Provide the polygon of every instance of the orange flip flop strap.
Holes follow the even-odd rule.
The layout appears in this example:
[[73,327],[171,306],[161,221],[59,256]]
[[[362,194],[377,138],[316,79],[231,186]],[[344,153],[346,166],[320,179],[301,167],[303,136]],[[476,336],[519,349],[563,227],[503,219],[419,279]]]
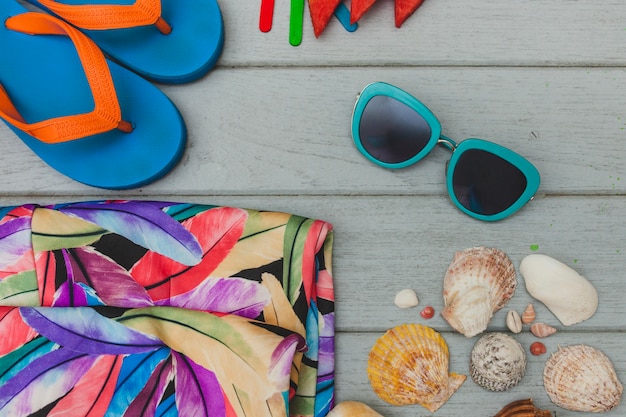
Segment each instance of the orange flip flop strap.
[[162,33],[167,34],[171,32],[171,28],[161,17],[161,0],[136,0],[134,4],[128,5],[100,4],[89,4],[75,5],[61,4],[53,0],[39,0],[40,3],[65,20],[82,29],[95,30],[118,29],[128,28],[140,26],[155,25]]
[[74,45],[84,69],[87,80],[92,92],[94,103],[94,108],[91,112],[82,114],[63,116],[32,123],[27,123],[13,104],[5,88],[0,85],[0,116],[16,127],[46,143],[57,143],[86,137],[116,129],[128,132],[132,130],[130,123],[122,120],[121,111],[115,89],[105,57],[98,47],[88,38],[76,29],[54,17],[42,13],[28,12],[6,19],[5,24],[8,29],[32,35],[65,35],[69,37]]

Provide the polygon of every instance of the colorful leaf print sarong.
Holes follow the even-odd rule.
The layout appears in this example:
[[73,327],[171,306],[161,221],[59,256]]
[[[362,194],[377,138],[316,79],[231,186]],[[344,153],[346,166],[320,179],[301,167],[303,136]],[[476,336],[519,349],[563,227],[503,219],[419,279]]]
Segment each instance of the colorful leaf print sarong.
[[334,389],[334,299],[331,268],[332,226],[325,222],[281,213],[189,204],[136,201],[105,201],[47,206],[27,205],[0,209],[0,416],[125,416],[134,417],[157,416],[232,417],[325,416],[332,405]]

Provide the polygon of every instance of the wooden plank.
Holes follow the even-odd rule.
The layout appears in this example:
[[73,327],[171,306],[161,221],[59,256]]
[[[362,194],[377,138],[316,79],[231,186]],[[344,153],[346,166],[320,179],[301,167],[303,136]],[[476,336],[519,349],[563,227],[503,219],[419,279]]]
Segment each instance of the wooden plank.
[[[549,351],[540,357],[528,354],[528,346],[537,339],[527,332],[514,336],[526,350],[527,356],[526,374],[517,386],[503,392],[490,392],[477,385],[469,375],[470,353],[479,336],[469,340],[456,333],[442,333],[450,349],[450,372],[468,375],[467,379],[455,394],[434,415],[419,405],[403,406],[393,406],[377,398],[369,384],[366,371],[368,354],[376,339],[384,333],[379,333],[338,333],[336,339],[336,367],[337,401],[353,400],[365,402],[386,417],[395,417],[408,416],[423,417],[436,415],[447,416],[493,416],[505,405],[518,399],[531,398],[536,406],[553,411],[559,417],[591,416],[590,413],[573,412],[556,406],[550,401],[543,386],[543,371],[547,358],[561,346],[577,344],[586,344],[599,349],[609,357],[623,383],[623,376],[626,371],[626,359],[623,354],[623,334],[605,333],[587,333],[557,334],[541,340]],[[610,416],[623,416],[626,409],[626,405],[622,402],[618,407],[601,415]],[[397,319],[394,325],[402,323]]]
[[595,65],[622,66],[626,61],[625,24],[626,8],[621,0],[529,0],[512,2],[497,0],[468,1],[464,0],[427,1],[397,30],[394,25],[394,1],[378,1],[361,20],[359,30],[348,33],[336,19],[332,19],[324,33],[318,39],[314,37],[308,11],[304,14],[304,37],[301,45],[296,49],[288,43],[289,2],[276,2],[274,25],[270,33],[261,33],[258,28],[260,1],[221,0],[220,4],[226,21],[226,46],[220,66],[302,66],[439,65],[451,66],[464,65],[530,66]]
[[[405,288],[414,288],[421,299],[421,306],[432,305],[438,314],[429,323],[440,331],[450,328],[439,315],[443,307],[443,276],[456,251],[479,245],[499,248],[507,253],[517,268],[524,257],[532,253],[544,253],[570,266],[593,283],[599,295],[599,309],[592,318],[580,324],[566,328],[539,302],[533,299],[526,291],[522,277],[518,273],[518,286],[515,295],[507,307],[495,315],[491,325],[496,329],[503,329],[506,310],[515,309],[520,312],[532,301],[541,320],[558,328],[560,332],[606,330],[624,331],[626,320],[621,313],[626,282],[622,279],[626,253],[626,203],[623,197],[545,197],[532,202],[515,216],[501,222],[490,224],[474,220],[462,214],[444,197],[405,196],[297,197],[252,197],[214,197],[213,203],[291,212],[332,222],[335,229],[334,273],[338,311],[337,327],[343,331],[381,331],[397,321],[413,321],[422,308],[400,310],[392,303],[396,293]],[[206,198],[193,198],[202,202]],[[538,250],[530,249],[537,244]]]
[[[169,176],[141,190],[146,193],[181,195],[234,194],[444,194],[444,163],[450,155],[440,148],[418,165],[405,170],[391,171],[375,167],[357,152],[350,137],[350,120],[355,97],[363,86],[374,80],[384,80],[404,88],[418,97],[439,117],[446,135],[460,140],[466,137],[481,137],[511,148],[533,161],[542,174],[541,194],[613,194],[626,192],[626,168],[621,158],[626,154],[626,118],[622,104],[626,73],[623,69],[467,68],[376,68],[307,69],[225,69],[214,72],[198,83],[162,87],[182,111],[189,129],[189,145],[182,161]],[[0,127],[0,140],[5,146],[0,158],[0,190],[10,195],[41,194],[108,195],[101,190],[85,187],[58,174],[39,160],[5,125]]]
[[[395,294],[403,288],[413,288],[420,295],[422,306],[433,305],[438,313],[443,309],[443,276],[455,252],[469,247],[482,245],[498,248],[506,252],[517,267],[524,257],[535,252],[530,247],[539,246],[537,252],[549,255],[572,267],[592,282],[598,291],[600,302],[599,310],[593,318],[574,327],[578,329],[626,329],[626,319],[620,314],[626,283],[621,279],[626,247],[626,221],[623,198],[569,198],[561,197],[541,199],[533,202],[515,217],[499,223],[488,225],[462,217],[445,198],[389,197],[385,198],[346,198],[335,204],[336,213],[329,213],[331,222],[336,223],[337,233],[336,245],[337,249],[336,264],[337,296],[344,313],[337,322],[342,329],[371,330],[386,327],[395,316],[410,321],[420,310],[399,311],[392,302]],[[512,308],[521,312],[528,303],[535,302],[540,319],[566,331],[542,305],[531,298],[526,291],[522,278],[518,274],[518,289],[509,306],[494,317],[493,324],[503,328],[506,309]],[[445,328],[445,322],[438,316],[432,323],[438,328]]]
[[[511,302],[493,317],[490,328],[504,330],[504,318],[509,308],[521,313],[528,303],[534,303],[540,320],[554,326],[562,333],[581,331],[626,331],[626,320],[623,315],[623,295],[626,291],[626,280],[622,279],[626,253],[626,201],[624,197],[545,197],[532,202],[519,213],[507,220],[490,224],[471,219],[458,211],[444,196],[353,196],[347,197],[325,196],[292,197],[258,196],[239,197],[227,196],[196,196],[181,200],[180,196],[151,195],[150,199],[185,201],[289,212],[328,221],[334,225],[335,241],[333,264],[338,315],[337,328],[342,331],[382,331],[398,321],[414,322],[423,306],[433,305],[437,315],[428,323],[440,331],[451,329],[439,314],[443,307],[443,276],[456,251],[475,246],[496,247],[506,252],[517,268],[524,257],[532,253],[544,253],[575,269],[595,286],[600,299],[598,311],[592,318],[580,324],[566,328],[539,302],[531,298],[519,273],[517,290]],[[419,295],[421,307],[405,310],[398,309],[393,302],[396,293],[405,288],[413,288]],[[30,200],[17,202],[3,197],[0,201],[4,206],[34,201]],[[37,202],[60,202],[71,201],[48,197]],[[536,244],[539,250],[531,249]]]

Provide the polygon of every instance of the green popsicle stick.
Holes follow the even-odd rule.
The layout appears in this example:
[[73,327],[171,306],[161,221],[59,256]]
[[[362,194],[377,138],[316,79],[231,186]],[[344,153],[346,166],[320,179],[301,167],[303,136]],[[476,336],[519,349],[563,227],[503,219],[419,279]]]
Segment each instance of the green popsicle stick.
[[302,41],[303,31],[303,20],[304,12],[305,0],[291,0],[290,23],[289,41],[292,46],[296,46],[300,45]]

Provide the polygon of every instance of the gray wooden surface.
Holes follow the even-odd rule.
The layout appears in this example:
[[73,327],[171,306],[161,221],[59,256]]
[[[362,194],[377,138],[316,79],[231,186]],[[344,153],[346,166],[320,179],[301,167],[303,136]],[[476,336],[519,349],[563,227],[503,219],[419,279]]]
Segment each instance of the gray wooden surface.
[[[347,33],[335,19],[319,39],[315,39],[306,12],[303,44],[296,49],[288,44],[289,1],[277,0],[273,30],[265,35],[258,30],[259,1],[220,0],[226,27],[226,48],[217,68],[202,80],[183,86],[161,86],[182,111],[189,129],[189,146],[182,162],[165,178],[144,188],[126,191],[107,191],[82,186],[56,173],[31,153],[4,125],[0,126],[0,205],[72,201],[97,198],[131,198],[188,201],[285,211],[327,220],[335,226],[334,272],[337,301],[337,400],[363,400],[387,417],[432,415],[421,406],[393,407],[376,398],[367,381],[366,364],[369,348],[386,329],[405,322],[425,323],[442,332],[451,350],[451,371],[466,373],[474,341],[456,333],[441,319],[443,275],[455,252],[476,245],[494,246],[507,252],[516,265],[529,253],[544,253],[564,262],[589,279],[599,291],[600,305],[596,314],[584,323],[565,329],[539,302],[534,302],[541,320],[556,326],[560,332],[544,340],[550,354],[560,345],[587,343],[604,351],[611,358],[622,382],[626,382],[625,336],[626,250],[626,9],[625,0],[428,0],[399,30],[393,26],[393,1],[379,0],[361,22],[357,33]],[[480,137],[508,146],[533,161],[543,176],[537,198],[512,218],[493,224],[478,222],[460,213],[448,200],[443,177],[447,151],[440,147],[417,166],[394,172],[375,167],[355,151],[350,138],[349,123],[355,96],[366,83],[385,80],[409,91],[429,106],[442,122],[444,134],[453,138]],[[544,392],[541,374],[548,355],[530,356],[527,373],[521,384],[504,393],[488,393],[469,379],[435,416],[491,416],[511,400],[532,397],[537,405],[556,411],[560,417],[585,415],[556,408]],[[511,303],[494,317],[489,330],[504,330],[504,316],[509,307],[521,311],[531,300],[518,274],[519,286]],[[422,302],[416,309],[400,310],[392,303],[397,290],[415,288]],[[433,305],[438,314],[428,322],[418,315],[424,305]],[[527,330],[517,338],[526,348],[535,339]],[[605,415],[626,416],[626,404]]]

